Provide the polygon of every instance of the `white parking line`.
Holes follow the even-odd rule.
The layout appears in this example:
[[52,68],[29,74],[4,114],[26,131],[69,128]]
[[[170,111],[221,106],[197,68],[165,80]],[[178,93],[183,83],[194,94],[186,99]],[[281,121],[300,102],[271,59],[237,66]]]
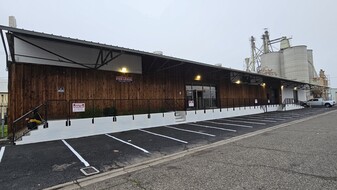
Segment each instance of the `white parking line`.
[[87,167],[91,165],[74,149],[64,140],[61,141],[77,156],[77,158]]
[[294,117],[283,115],[267,115],[265,116],[255,116],[253,117],[266,118],[264,119],[270,118],[275,119],[273,118],[280,119],[289,119],[294,118]]
[[154,135],[170,139],[176,141],[181,142],[187,144],[188,142],[178,139],[168,136],[156,133],[155,133],[141,129],[138,130],[140,131]]
[[302,116],[294,115],[283,115],[279,117],[286,118],[297,118]]
[[269,122],[273,122],[273,123],[278,121],[270,120],[263,119],[259,119],[255,118],[257,119],[249,118],[248,118],[245,116],[244,118],[237,118],[241,120],[242,119],[242,120],[255,121]]
[[240,127],[249,128],[253,128],[253,126],[245,125],[236,124],[228,123],[217,122],[207,121],[202,121],[205,122],[215,124],[227,125]]
[[178,128],[170,126],[163,126],[165,127],[177,130],[188,132],[199,134],[213,137],[217,135],[215,135],[206,133],[200,132],[189,130]]
[[244,116],[247,118],[258,119],[272,120],[283,121],[287,119],[280,118],[270,117],[256,116]]
[[130,143],[117,138],[108,134],[104,134],[107,136],[121,142],[134,147],[146,153],[150,153],[150,152],[142,148]]
[[1,146],[0,155],[0,164],[3,157],[5,149],[5,146],[3,146],[2,148]]
[[292,119],[295,117],[285,116],[278,116],[274,117],[268,117],[270,118],[279,119],[277,118],[281,119],[285,119],[284,120],[288,119]]
[[290,114],[284,114],[282,115],[291,116],[302,116],[302,114],[292,113],[288,113]]
[[301,115],[285,114],[281,114],[283,113],[279,114],[271,115],[269,116],[276,117],[300,117]]
[[255,124],[262,125],[266,125],[266,123],[257,122],[247,121],[243,121],[231,119],[220,119],[220,120],[232,122],[242,123]]
[[278,116],[276,117],[263,117],[260,119],[267,119],[281,121],[292,119],[294,118],[292,117],[286,117]]
[[221,130],[225,131],[234,132],[238,132],[236,130],[223,128],[216,127],[203,125],[190,123],[186,123],[187,125],[191,125],[195,126],[208,128]]

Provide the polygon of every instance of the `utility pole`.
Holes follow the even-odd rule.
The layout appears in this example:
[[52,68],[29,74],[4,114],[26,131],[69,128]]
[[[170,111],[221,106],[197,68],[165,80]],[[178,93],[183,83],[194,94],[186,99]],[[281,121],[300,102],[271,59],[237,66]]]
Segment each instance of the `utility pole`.
[[1,94],[1,111],[0,115],[1,113],[1,118],[0,119],[1,119],[2,133],[1,137],[3,138],[4,136],[4,121],[3,106],[3,102],[4,96],[5,95]]

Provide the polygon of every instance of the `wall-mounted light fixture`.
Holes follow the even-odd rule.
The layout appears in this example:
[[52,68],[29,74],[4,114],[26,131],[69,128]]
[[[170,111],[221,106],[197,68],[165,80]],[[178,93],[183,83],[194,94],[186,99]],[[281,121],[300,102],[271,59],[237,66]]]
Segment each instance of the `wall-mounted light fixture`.
[[294,90],[297,90],[297,87],[294,87]]
[[281,84],[281,90],[285,89],[284,88],[283,84],[282,86]]
[[122,67],[119,71],[122,73],[127,73],[128,71],[129,70],[125,67]]
[[194,80],[199,81],[201,80],[201,75],[196,75],[194,79]]
[[264,87],[266,86],[266,83],[261,83],[261,86]]
[[234,82],[237,84],[241,84],[241,82],[242,81],[238,80]]

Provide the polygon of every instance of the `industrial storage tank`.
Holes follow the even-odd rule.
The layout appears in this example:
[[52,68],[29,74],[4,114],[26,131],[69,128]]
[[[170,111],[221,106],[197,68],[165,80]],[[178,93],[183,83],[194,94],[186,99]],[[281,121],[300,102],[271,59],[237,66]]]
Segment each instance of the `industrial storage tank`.
[[311,49],[307,49],[307,55],[309,64],[313,65],[313,50]]
[[308,62],[309,70],[309,82],[313,84],[314,82],[315,84],[314,78],[318,77],[317,76],[317,74],[314,66],[313,59],[313,50],[309,49],[307,51]]
[[278,76],[280,77],[281,75],[281,61],[280,56],[281,58],[282,53],[278,52],[272,52],[268,53],[261,55],[261,71],[260,73],[269,75]]
[[284,72],[285,78],[292,80],[308,83],[309,83],[309,74],[308,55],[307,46],[302,45],[304,46],[296,46],[289,48],[288,48],[283,51],[284,59]]

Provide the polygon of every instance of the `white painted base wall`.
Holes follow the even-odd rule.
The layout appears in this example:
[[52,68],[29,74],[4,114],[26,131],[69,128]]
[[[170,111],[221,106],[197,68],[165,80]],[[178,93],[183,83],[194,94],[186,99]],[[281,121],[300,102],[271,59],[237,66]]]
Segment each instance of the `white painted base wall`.
[[[76,138],[111,133],[126,131],[137,129],[179,124],[184,123],[231,117],[262,113],[265,111],[259,106],[254,107],[247,107],[222,109],[206,110],[206,114],[203,110],[187,111],[185,116],[186,120],[182,122],[177,122],[175,117],[174,112],[158,113],[152,114],[149,119],[147,114],[135,115],[133,121],[132,115],[121,116],[117,116],[117,121],[113,123],[113,117],[107,117],[95,118],[94,124],[92,124],[92,118],[82,119],[71,119],[71,126],[65,126],[66,120],[60,120],[48,121],[49,128],[43,128],[42,124],[37,130],[31,131],[29,136],[23,136],[21,141],[16,142],[17,145],[41,142],[65,139]],[[279,110],[279,105],[271,105],[267,107],[267,111],[271,112]],[[285,109],[286,110],[300,109],[302,107],[295,105],[287,105]]]
[[299,105],[293,104],[287,104],[283,110],[281,111],[289,111],[298,109],[302,109],[303,107]]
[[[287,88],[285,87],[282,91],[282,102],[286,99],[290,98],[292,99],[294,98],[293,89],[294,88]],[[306,90],[299,89],[297,90],[298,94],[298,100],[301,101],[306,101],[307,99],[307,97],[308,91]]]

